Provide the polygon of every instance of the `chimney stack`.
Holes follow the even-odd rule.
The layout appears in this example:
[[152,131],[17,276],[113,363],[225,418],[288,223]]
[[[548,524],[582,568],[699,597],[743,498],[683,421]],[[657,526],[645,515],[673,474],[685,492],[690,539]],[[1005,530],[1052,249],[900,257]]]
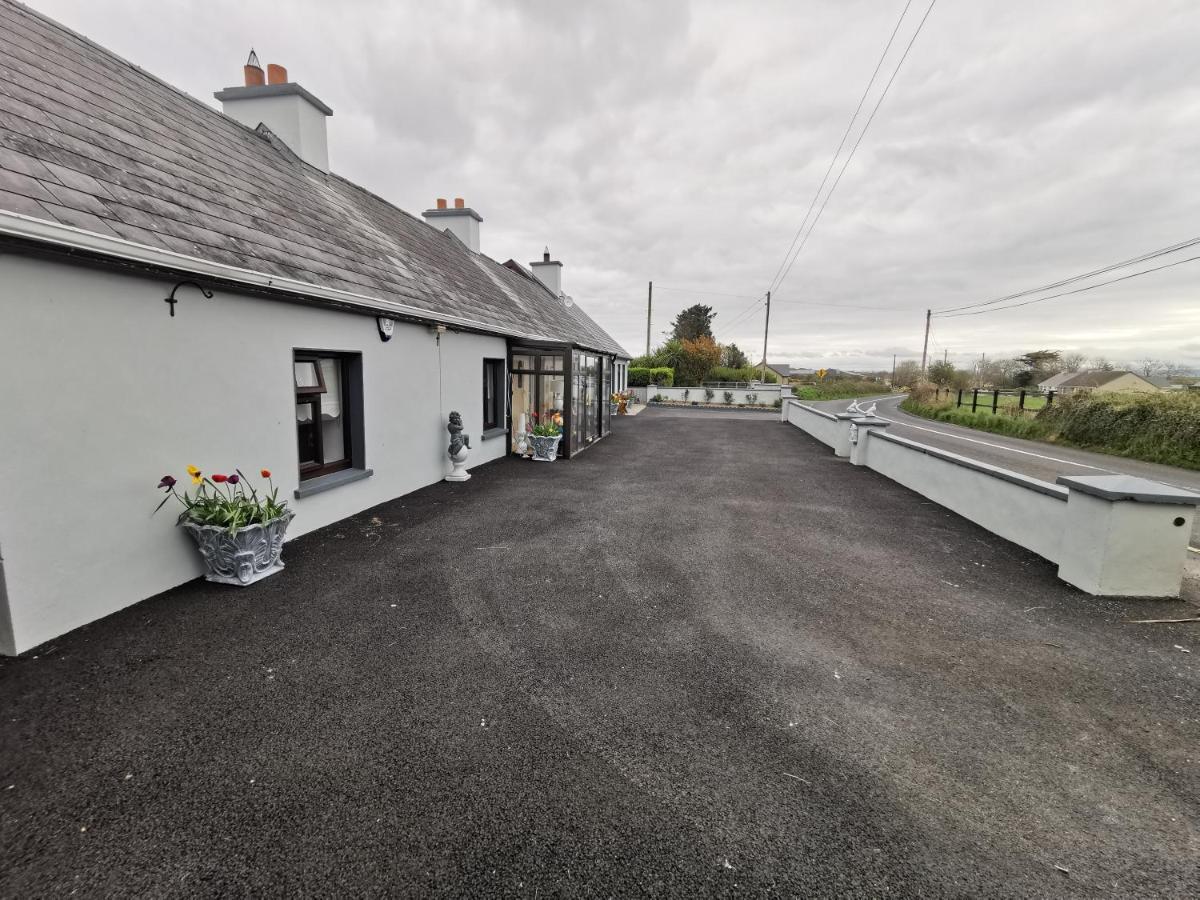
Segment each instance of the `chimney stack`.
[[215,93],[214,97],[222,102],[222,109],[225,114],[252,129],[263,124],[304,161],[325,172],[329,171],[326,118],[332,115],[332,110],[298,84],[289,81],[285,67],[269,63],[265,75],[255,51],[251,51],[244,68],[244,86],[230,87]]
[[536,278],[540,281],[557,297],[562,297],[561,281],[563,264],[558,261],[551,260],[548,247],[546,247],[541,261],[531,262],[530,267]]
[[449,231],[457,237],[467,248],[476,253],[480,252],[480,230],[481,216],[471,208],[467,207],[463,198],[455,198],[453,209],[448,208],[445,198],[437,198],[436,208],[427,210],[422,215],[429,225],[440,230]]

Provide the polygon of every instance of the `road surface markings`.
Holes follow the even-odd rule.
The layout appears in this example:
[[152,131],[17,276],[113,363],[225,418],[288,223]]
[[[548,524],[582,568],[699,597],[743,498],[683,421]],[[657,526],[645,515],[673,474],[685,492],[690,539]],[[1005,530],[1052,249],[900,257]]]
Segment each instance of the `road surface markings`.
[[906,421],[888,420],[886,420],[902,427],[926,431],[960,440],[1058,463],[1114,474],[1120,474],[1100,467],[1071,461],[1047,455],[1019,449],[983,440],[968,437],[954,433],[912,424]]

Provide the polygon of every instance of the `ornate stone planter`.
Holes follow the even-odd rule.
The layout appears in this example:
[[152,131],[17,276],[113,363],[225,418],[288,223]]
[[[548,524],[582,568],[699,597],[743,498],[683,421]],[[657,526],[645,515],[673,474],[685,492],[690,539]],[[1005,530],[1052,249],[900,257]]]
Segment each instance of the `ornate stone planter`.
[[610,415],[617,415],[619,410],[619,404],[616,402],[610,402]]
[[228,528],[185,521],[180,524],[195,540],[207,568],[206,580],[217,583],[246,586],[281,571],[285,567],[280,558],[287,526],[295,514],[289,511],[282,516],[264,524],[254,524],[241,528],[231,536]]
[[558,448],[562,435],[544,436],[530,435],[529,440],[533,449],[533,461],[545,461],[552,462],[556,460]]

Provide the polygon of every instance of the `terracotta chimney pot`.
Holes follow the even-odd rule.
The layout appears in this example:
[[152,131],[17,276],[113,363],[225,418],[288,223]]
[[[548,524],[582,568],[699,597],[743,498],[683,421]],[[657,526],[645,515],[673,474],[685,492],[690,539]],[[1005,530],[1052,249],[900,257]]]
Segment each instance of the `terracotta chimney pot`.
[[436,202],[436,209],[447,209],[447,202],[445,198],[438,198]]
[[273,63],[268,65],[267,70],[267,82],[272,85],[287,83],[288,79],[287,69],[282,66]]
[[455,198],[454,203],[456,209],[460,209],[465,208],[465,199],[461,198]]
[[263,71],[260,67],[251,65],[244,65],[244,76],[245,86],[261,86],[265,84],[265,75]]

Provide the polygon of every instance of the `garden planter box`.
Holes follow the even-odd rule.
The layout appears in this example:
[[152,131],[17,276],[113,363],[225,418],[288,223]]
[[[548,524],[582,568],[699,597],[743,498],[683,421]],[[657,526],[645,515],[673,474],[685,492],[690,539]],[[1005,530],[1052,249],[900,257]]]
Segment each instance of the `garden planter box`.
[[228,528],[185,521],[180,524],[194,538],[207,569],[206,580],[218,583],[245,586],[261,580],[282,570],[285,566],[280,559],[287,527],[295,513],[289,512],[264,524],[255,524],[243,527],[231,535]]
[[544,461],[553,462],[556,458],[561,435],[547,436],[530,435],[529,440],[533,449],[533,461]]

